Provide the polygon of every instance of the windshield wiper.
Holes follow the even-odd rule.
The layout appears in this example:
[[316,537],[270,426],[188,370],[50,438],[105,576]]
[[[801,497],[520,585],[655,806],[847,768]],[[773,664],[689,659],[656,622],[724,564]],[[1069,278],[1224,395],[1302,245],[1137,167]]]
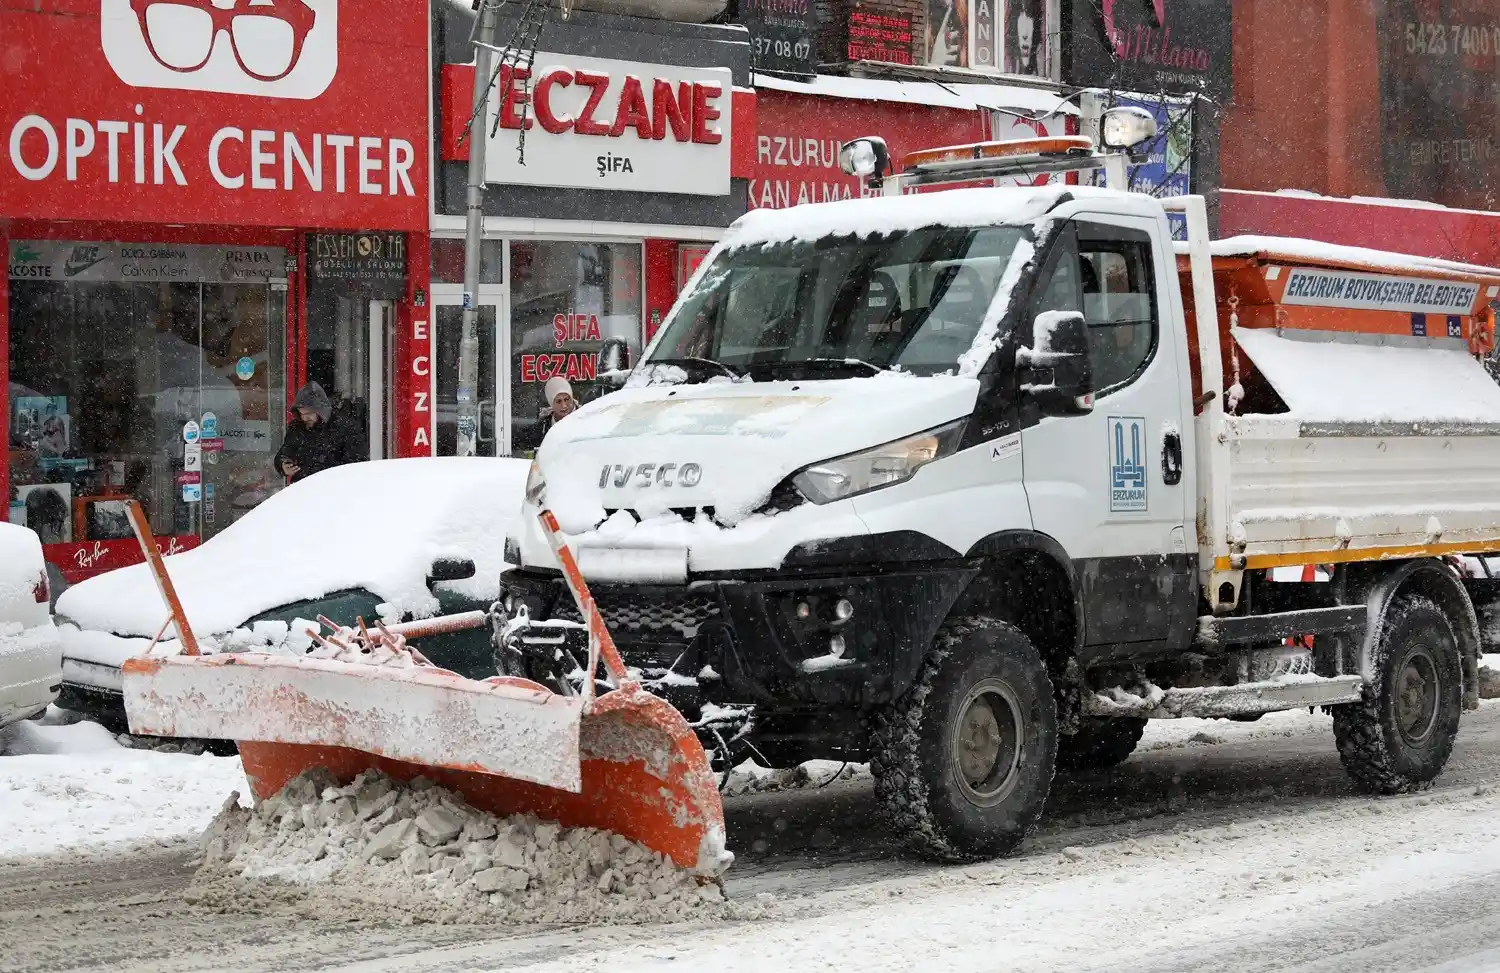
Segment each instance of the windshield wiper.
[[861,359],[853,358],[841,358],[822,357],[806,359],[789,360],[767,363],[775,370],[803,367],[828,370],[847,368],[864,368],[872,375],[877,375],[887,370],[882,367]]
[[647,365],[688,366],[694,365],[705,366],[718,369],[721,373],[736,381],[740,380],[742,376],[728,365],[713,359],[691,356],[669,358],[654,358],[646,362]]

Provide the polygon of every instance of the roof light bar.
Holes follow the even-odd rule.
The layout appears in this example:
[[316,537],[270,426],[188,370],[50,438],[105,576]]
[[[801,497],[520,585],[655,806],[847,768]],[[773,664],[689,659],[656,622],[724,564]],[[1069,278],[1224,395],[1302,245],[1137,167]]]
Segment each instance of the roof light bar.
[[1041,156],[1065,155],[1072,153],[1093,153],[1095,148],[1092,138],[1084,135],[1033,138],[983,142],[941,147],[908,153],[903,159],[903,169],[910,171],[951,167],[957,164],[969,165],[975,162]]

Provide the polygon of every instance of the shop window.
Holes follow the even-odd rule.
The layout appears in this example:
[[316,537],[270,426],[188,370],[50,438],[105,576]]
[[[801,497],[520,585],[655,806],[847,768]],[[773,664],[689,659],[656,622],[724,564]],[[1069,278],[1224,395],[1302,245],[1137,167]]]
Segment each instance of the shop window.
[[[10,520],[32,526],[48,544],[130,538],[115,498],[137,497],[157,534],[212,536],[281,486],[269,464],[284,431],[285,375],[285,284],[269,277],[284,271],[285,251],[279,249],[17,242],[11,252],[25,255],[27,268],[13,260],[9,288]],[[200,451],[190,460],[183,435],[191,421],[202,439]]]
[[[464,284],[465,241],[460,239],[432,238],[431,243],[430,277],[434,283]],[[503,242],[498,240],[487,240],[480,244],[481,263],[480,284],[503,284]]]
[[566,241],[519,241],[511,243],[511,378],[510,389],[512,453],[518,455],[536,449],[550,424],[544,390],[547,380],[560,376],[569,382],[575,399],[582,404],[608,392],[614,385],[598,379],[598,358],[604,340],[613,337],[625,338],[634,361],[640,355],[642,331],[642,261],[640,244],[592,243]]

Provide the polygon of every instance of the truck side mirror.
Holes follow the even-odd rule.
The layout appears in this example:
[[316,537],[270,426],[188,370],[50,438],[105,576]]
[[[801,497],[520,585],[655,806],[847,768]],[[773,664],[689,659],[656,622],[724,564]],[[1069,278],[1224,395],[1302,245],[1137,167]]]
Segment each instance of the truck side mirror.
[[1035,318],[1033,329],[1033,347],[1019,349],[1017,356],[1020,389],[1031,398],[1043,415],[1054,416],[1088,415],[1093,409],[1093,378],[1088,342],[1088,329],[1083,313],[1072,311],[1044,311]]
[[624,338],[615,336],[606,339],[600,352],[598,372],[602,378],[608,373],[626,372],[631,368],[629,346]]
[[439,582],[465,580],[473,577],[476,572],[476,567],[473,561],[467,558],[441,557],[434,559],[429,569],[426,581],[429,588],[434,584]]

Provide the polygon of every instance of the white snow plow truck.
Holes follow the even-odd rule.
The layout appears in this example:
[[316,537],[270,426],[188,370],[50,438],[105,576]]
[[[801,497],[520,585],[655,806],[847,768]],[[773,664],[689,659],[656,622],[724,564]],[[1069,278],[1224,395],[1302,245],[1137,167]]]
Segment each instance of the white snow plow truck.
[[[1500,387],[1487,375],[1500,270],[1280,238],[1209,239],[1202,197],[1161,200],[1122,189],[1129,151],[1156,133],[1146,113],[1116,108],[1102,118],[1102,149],[1085,135],[920,150],[895,163],[878,137],[844,145],[842,167],[866,180],[868,198],[746,214],[714,248],[621,388],[553,428],[536,456],[494,619],[499,671],[566,690],[588,667],[582,619],[542,523],[555,516],[627,668],[685,715],[709,753],[785,766],[816,757],[870,762],[882,811],[915,850],[942,861],[1009,853],[1040,818],[1056,768],[1108,767],[1131,754],[1149,718],[1203,717],[1251,720],[1271,710],[1328,707],[1343,764],[1362,788],[1381,795],[1423,789],[1443,771],[1464,709],[1476,707],[1479,654],[1500,649],[1492,614],[1500,594],[1485,555],[1500,551]],[[1111,189],[1068,184],[996,189],[997,177],[1103,170]],[[1187,242],[1174,245],[1169,213],[1186,218]]]

